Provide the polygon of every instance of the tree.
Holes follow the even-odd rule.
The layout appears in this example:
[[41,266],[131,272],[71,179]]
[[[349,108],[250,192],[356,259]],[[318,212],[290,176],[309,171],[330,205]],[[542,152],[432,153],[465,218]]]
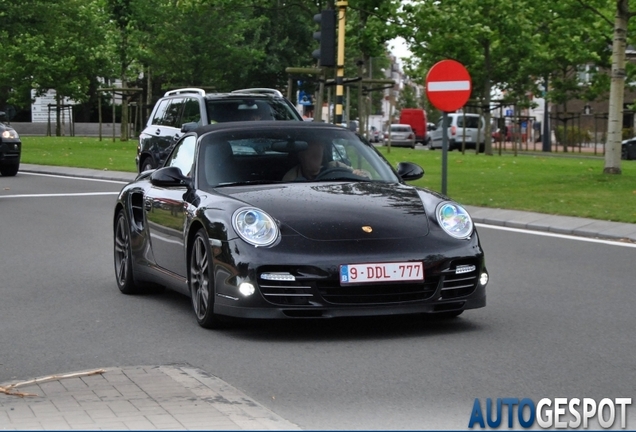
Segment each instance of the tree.
[[616,0],[616,12],[614,24],[614,31],[612,49],[611,84],[610,91],[610,99],[608,121],[608,134],[605,152],[605,163],[603,172],[607,174],[621,174],[621,152],[622,130],[622,117],[625,81],[625,57],[628,23],[634,12],[629,12],[629,0]]
[[415,61],[408,63],[409,73],[413,76],[420,76],[423,81],[429,68],[438,61],[449,58],[459,61],[467,68],[471,75],[473,86],[473,93],[468,107],[482,111],[486,119],[486,154],[492,155],[492,146],[490,136],[490,111],[493,89],[497,88],[526,94],[536,86],[527,73],[523,75],[524,67],[531,63],[528,57],[533,53],[536,42],[533,37],[532,8],[533,3],[527,0],[520,0],[513,2],[503,2],[495,0],[449,0],[442,2],[427,1],[403,4],[402,11],[403,20],[410,24],[402,27],[401,32],[415,56]]
[[[91,81],[103,73],[107,66],[104,53],[102,25],[104,18],[98,3],[94,1],[72,0],[48,1],[24,0],[13,5],[6,6],[4,17],[11,17],[17,21],[15,28],[6,29],[3,22],[3,50],[5,55],[4,66],[0,79],[5,87],[11,90],[10,100],[20,104],[28,104],[31,88],[38,94],[42,94],[51,89],[56,90],[57,110],[56,134],[60,136],[60,106],[65,97],[78,101],[86,100]],[[24,16],[20,16],[21,9],[26,7]]]

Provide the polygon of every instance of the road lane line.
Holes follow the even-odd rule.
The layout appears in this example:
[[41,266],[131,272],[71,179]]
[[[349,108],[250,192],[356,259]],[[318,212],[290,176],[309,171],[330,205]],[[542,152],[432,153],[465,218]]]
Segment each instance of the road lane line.
[[623,242],[615,240],[606,240],[602,239],[555,233],[549,232],[524,229],[499,226],[480,223],[475,223],[476,226],[482,228],[487,228],[506,231],[528,234],[551,237],[595,243],[607,244],[607,245],[628,247],[632,248],[636,248],[636,243]]
[[0,199],[5,198],[19,198],[42,197],[60,197],[83,196],[93,196],[114,195],[118,195],[120,192],[89,192],[85,193],[67,193],[45,194],[27,194],[5,195],[0,195]]
[[123,181],[103,179],[98,179],[86,177],[76,176],[57,175],[53,174],[34,173],[30,172],[26,172],[20,171],[20,174],[26,175],[39,176],[59,178],[69,179],[73,179],[87,181],[102,182],[109,183],[122,184],[126,184],[131,183],[128,181]]

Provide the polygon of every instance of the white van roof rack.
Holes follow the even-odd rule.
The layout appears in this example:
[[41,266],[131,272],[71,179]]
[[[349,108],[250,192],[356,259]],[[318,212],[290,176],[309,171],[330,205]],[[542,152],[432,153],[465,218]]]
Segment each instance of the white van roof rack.
[[182,89],[178,89],[167,91],[164,95],[164,97],[167,96],[185,93],[193,93],[205,96],[206,92],[202,89],[198,88],[180,88]]
[[231,93],[255,93],[270,94],[274,95],[278,97],[283,97],[283,94],[279,91],[275,89],[267,88],[248,88],[246,89],[241,89],[232,91]]

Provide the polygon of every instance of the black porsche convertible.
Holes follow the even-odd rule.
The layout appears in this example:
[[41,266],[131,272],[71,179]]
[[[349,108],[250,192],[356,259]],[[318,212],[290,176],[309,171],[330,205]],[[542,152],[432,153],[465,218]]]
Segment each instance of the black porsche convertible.
[[421,166],[403,161],[394,169],[370,143],[348,129],[320,122],[259,122],[221,123],[201,127],[183,135],[161,169],[143,172],[120,192],[114,210],[114,264],[117,284],[122,293],[135,294],[165,286],[191,297],[197,322],[208,329],[217,326],[223,316],[246,318],[321,318],[376,315],[421,314],[454,317],[466,310],[485,306],[488,277],[482,248],[472,220],[464,207],[439,193],[405,184],[424,176]]

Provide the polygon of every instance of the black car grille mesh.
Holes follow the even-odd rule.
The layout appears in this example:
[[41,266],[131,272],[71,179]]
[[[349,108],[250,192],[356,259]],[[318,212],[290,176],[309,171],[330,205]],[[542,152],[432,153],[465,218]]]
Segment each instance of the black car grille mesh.
[[341,286],[338,284],[321,284],[318,288],[321,295],[325,301],[335,304],[377,304],[398,303],[425,300],[434,295],[438,285],[439,277],[428,278],[425,283],[374,284]]
[[[330,278],[307,275],[303,276],[296,275],[296,281],[277,281],[258,279],[259,287],[262,294],[270,303],[285,306],[322,306],[324,302],[341,305],[365,305],[392,304],[427,300],[431,298],[438,292],[438,299],[442,300],[453,299],[468,296],[475,290],[478,279],[478,262],[474,260],[456,260],[436,263],[438,264],[427,269],[425,282],[421,282],[353,284],[341,286],[337,280]],[[460,273],[456,274],[459,267]]]

